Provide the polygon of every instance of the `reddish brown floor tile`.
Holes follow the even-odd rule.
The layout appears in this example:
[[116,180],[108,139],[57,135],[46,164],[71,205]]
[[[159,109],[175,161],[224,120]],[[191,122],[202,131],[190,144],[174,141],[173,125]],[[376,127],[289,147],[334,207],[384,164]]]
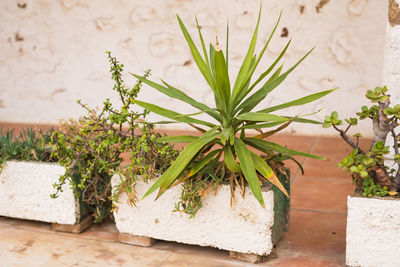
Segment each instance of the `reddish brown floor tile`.
[[315,257],[341,259],[344,263],[345,242],[346,215],[332,214],[317,212],[299,211],[291,210],[290,215],[290,221],[289,232],[284,234],[280,244],[277,246],[286,246],[291,250],[301,254]]
[[292,186],[291,201],[291,208],[317,210],[322,211],[347,213],[347,195],[352,195],[354,191],[354,187],[350,178],[346,179],[326,178],[322,179],[318,178],[311,178],[298,176]]
[[295,257],[291,257],[274,260],[269,263],[273,266],[282,267],[338,267],[343,266],[343,262],[342,264],[339,260],[330,259],[326,259],[313,257],[303,256],[297,256]]
[[332,159],[328,158],[328,160],[326,160],[306,159],[304,164],[303,165],[306,177],[332,178],[343,179],[351,179],[348,174],[344,171],[340,169],[337,165],[341,160],[342,159]]
[[318,137],[311,136],[307,136],[289,135],[283,134],[281,135],[279,134],[266,138],[266,140],[277,143],[288,148],[308,153],[310,153],[315,143],[318,139]]

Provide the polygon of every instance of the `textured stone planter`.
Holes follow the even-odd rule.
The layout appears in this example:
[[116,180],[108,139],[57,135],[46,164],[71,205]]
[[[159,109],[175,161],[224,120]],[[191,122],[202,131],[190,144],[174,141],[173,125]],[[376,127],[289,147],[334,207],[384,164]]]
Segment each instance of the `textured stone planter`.
[[396,267],[400,266],[400,199],[384,199],[372,198],[352,197],[348,196],[348,203],[347,227],[346,238],[346,264],[350,266],[361,266],[378,267],[387,266]]
[[[283,230],[287,229],[288,221],[289,200],[281,193],[270,190],[262,192],[266,206],[264,210],[247,188],[244,199],[237,190],[235,197],[236,201],[232,209],[230,205],[230,185],[222,185],[216,193],[210,192],[203,201],[203,206],[194,218],[190,219],[187,215],[172,211],[175,203],[179,201],[181,193],[181,186],[177,186],[165,192],[158,200],[154,201],[156,192],[144,199],[137,201],[136,207],[132,207],[127,203],[125,194],[121,194],[117,210],[114,214],[117,228],[122,233],[126,233],[139,237],[146,237],[183,243],[214,247],[232,252],[236,252],[264,256],[270,254],[273,248],[273,244],[277,242]],[[139,200],[150,187],[152,183],[139,182],[135,188]],[[115,174],[112,180],[115,187],[120,181],[120,177]]]
[[65,168],[57,164],[19,161],[7,161],[0,175],[0,215],[10,217],[48,222],[52,223],[73,225],[79,223],[81,219],[81,213],[79,201],[75,197],[71,188],[67,184],[63,186],[63,191],[56,200],[49,196],[55,192],[53,185],[65,171]]

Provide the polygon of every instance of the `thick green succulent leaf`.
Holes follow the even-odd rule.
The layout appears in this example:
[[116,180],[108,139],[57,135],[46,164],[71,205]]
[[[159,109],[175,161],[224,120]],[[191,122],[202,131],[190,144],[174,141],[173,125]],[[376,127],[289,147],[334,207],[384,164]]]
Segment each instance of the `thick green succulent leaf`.
[[229,170],[230,170],[235,173],[240,173],[242,172],[240,166],[236,161],[233,154],[231,146],[227,145],[225,146],[224,147],[224,161]]
[[133,104],[134,103],[144,108],[157,114],[177,121],[186,123],[191,124],[199,124],[211,127],[214,127],[215,125],[211,123],[201,120],[195,119],[173,111],[160,107],[156,105],[145,102],[134,100]]
[[176,136],[167,136],[156,139],[156,142],[159,143],[180,143],[191,142],[199,138],[198,136],[188,135],[180,135]]
[[185,147],[183,151],[179,155],[169,168],[160,176],[155,184],[147,191],[143,197],[144,198],[149,195],[157,189],[160,188],[159,192],[158,197],[173,183],[180,173],[184,170],[187,165],[200,150],[206,145],[214,140],[219,134],[219,132],[216,132],[219,126],[216,126],[211,129]]
[[260,8],[257,23],[250,43],[249,48],[246,55],[244,60],[239,70],[233,89],[232,94],[232,98],[235,99],[236,97],[240,92],[243,88],[243,85],[246,84],[246,76],[247,74],[250,70],[251,63],[253,58],[256,42],[257,40],[258,30],[261,14],[261,6]]
[[245,138],[243,141],[247,144],[263,152],[267,152],[271,150],[281,153],[284,155],[295,155],[307,157],[309,158],[320,159],[326,160],[326,158],[319,156],[303,152],[290,149],[275,143],[266,140],[255,138]]
[[192,54],[194,60],[200,71],[212,89],[215,89],[215,82],[210,71],[209,67],[204,60],[200,54],[194,42],[183,23],[180,18],[181,17],[177,16],[178,21],[183,34],[188,44]]
[[257,175],[254,162],[250,152],[243,141],[235,137],[234,146],[235,150],[237,154],[239,160],[240,166],[247,182],[248,182],[250,188],[254,196],[259,202],[262,207],[266,207],[265,206],[261,191],[261,187]]
[[251,155],[253,159],[257,170],[263,177],[274,185],[279,189],[289,198],[290,198],[288,193],[275,174],[272,169],[260,156],[253,152],[251,152]]
[[131,74],[135,77],[140,81],[146,84],[164,94],[172,98],[174,98],[182,101],[200,110],[205,112],[211,116],[218,121],[220,118],[219,114],[214,110],[206,105],[197,101],[184,93],[183,91],[172,86],[162,80],[165,86],[162,85],[151,81],[141,76],[135,75],[137,74]]
[[289,121],[289,119],[285,117],[280,116],[268,113],[258,112],[247,112],[249,113],[244,113],[237,116],[237,119],[242,120],[252,121],[269,122],[284,122]]
[[317,100],[336,90],[337,88],[329,90],[328,90],[317,93],[312,94],[295,100],[268,108],[260,110],[260,112],[265,112],[267,113],[282,109],[288,108],[290,107],[303,105]]

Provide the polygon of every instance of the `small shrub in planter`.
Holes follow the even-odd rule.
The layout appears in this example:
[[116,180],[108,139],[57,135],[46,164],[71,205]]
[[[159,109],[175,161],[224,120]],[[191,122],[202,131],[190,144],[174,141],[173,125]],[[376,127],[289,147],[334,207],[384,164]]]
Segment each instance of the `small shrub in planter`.
[[[115,107],[107,98],[99,112],[89,108],[79,100],[78,103],[87,111],[87,115],[77,120],[63,121],[60,126],[52,135],[51,139],[53,147],[52,156],[58,159],[60,164],[65,167],[66,171],[55,185],[56,191],[53,195],[55,199],[63,190],[63,185],[69,182],[76,196],[81,199],[95,219],[96,223],[111,215],[112,206],[111,193],[111,176],[116,173],[121,173],[127,178],[123,183],[119,184],[119,188],[129,192],[136,182],[136,178],[139,174],[144,180],[154,177],[155,170],[162,171],[168,167],[171,160],[176,157],[177,151],[169,145],[154,142],[161,135],[153,132],[153,125],[143,120],[149,111],[137,112],[132,109],[133,103],[142,86],[140,81],[131,88],[125,86],[121,75],[124,67],[107,51],[110,67],[110,71],[115,84],[113,89],[117,92],[120,102],[120,108]],[[151,73],[147,71],[143,77],[147,77]],[[135,199],[132,194],[131,202]],[[130,159],[124,162],[124,158]]]
[[[339,166],[350,174],[356,187],[354,196],[348,198],[347,236],[346,241],[346,264],[353,266],[400,266],[399,260],[400,242],[400,226],[399,222],[400,214],[400,200],[398,194],[400,187],[400,171],[399,134],[396,130],[400,116],[400,104],[391,104],[387,86],[367,90],[366,97],[374,104],[370,107],[362,106],[360,112],[356,113],[357,117],[345,119],[345,124],[335,110],[330,116],[326,116],[323,127],[332,127],[339,132],[341,137],[353,148],[352,152],[343,158]],[[364,150],[359,145],[360,133],[355,133],[353,140],[348,134],[350,128],[357,125],[359,120],[370,119],[372,123],[374,136],[370,147]],[[386,144],[390,137],[394,153],[390,156],[390,147]]]
[[57,159],[51,156],[51,149],[49,145],[51,135],[53,130],[44,133],[38,129],[32,129],[23,130],[19,136],[15,136],[12,131],[1,132],[0,137],[0,162],[2,170],[0,176],[0,215],[11,217],[64,224],[74,224],[80,221],[81,213],[79,202],[75,198],[70,188],[64,186],[64,191],[56,201],[50,198],[53,188],[52,184],[65,172],[65,169],[57,163]]
[[[274,224],[273,209],[283,203],[288,205],[280,208],[281,216],[274,219],[276,224],[279,220],[284,224],[288,209],[289,188],[289,174],[282,161],[290,159],[294,160],[293,156],[302,156],[321,159],[321,157],[293,150],[264,139],[282,130],[292,123],[320,123],[298,116],[277,115],[272,112],[313,102],[333,91],[329,90],[310,95],[282,104],[253,111],[257,105],[291,73],[306,57],[311,51],[285,72],[279,62],[289,46],[289,41],[272,65],[266,69],[259,77],[252,79],[253,74],[268,45],[277,26],[277,24],[258,56],[254,55],[258,31],[259,17],[250,46],[234,82],[231,84],[228,72],[228,37],[226,41],[226,56],[221,49],[217,39],[215,47],[211,43],[208,55],[199,26],[198,30],[203,56],[195,45],[185,26],[178,16],[179,24],[191,51],[194,61],[213,92],[216,107],[211,107],[199,102],[167,82],[157,83],[142,76],[133,75],[140,81],[170,97],[195,107],[200,112],[193,114],[182,114],[153,104],[135,100],[133,102],[174,122],[187,123],[202,134],[198,136],[173,136],[161,138],[159,142],[187,142],[188,144],[168,169],[150,186],[143,185],[136,190],[143,199],[136,203],[137,207],[128,211],[120,209],[115,215],[118,228],[121,232],[187,243],[213,246],[232,251],[268,255],[272,248],[271,228]],[[181,200],[175,206],[176,211],[182,211],[196,217],[190,220],[177,214],[171,214],[165,203],[180,196]],[[204,113],[210,116],[215,122],[204,121],[193,117],[199,113]],[[157,190],[157,201],[153,204],[147,197]],[[258,135],[248,134],[252,130],[258,131]],[[182,183],[182,189],[171,188]],[[242,196],[254,195],[251,200]],[[250,146],[262,154],[255,153]],[[279,230],[286,225],[276,226]],[[210,192],[219,190],[216,195]],[[269,188],[276,189],[274,194]]]
[[[136,181],[136,175],[140,175],[144,179],[154,177],[154,170],[165,170],[169,165],[170,161],[176,157],[177,151],[169,145],[154,142],[160,135],[152,131],[154,125],[146,123],[143,119],[149,111],[138,113],[131,110],[132,102],[141,88],[141,82],[136,83],[132,88],[125,88],[121,75],[124,66],[108,53],[112,77],[115,82],[114,89],[118,94],[122,103],[122,108],[115,108],[108,99],[104,103],[103,108],[100,112],[90,109],[79,101],[82,107],[87,110],[87,115],[77,120],[63,121],[57,129],[46,133],[32,130],[23,131],[19,137],[14,137],[10,131],[0,135],[0,164],[4,169],[0,176],[0,215],[55,223],[52,227],[57,230],[79,232],[89,225],[91,216],[86,219],[78,227],[63,226],[79,223],[82,217],[88,213],[94,217],[96,223],[111,215],[112,204],[111,197],[111,176],[115,173],[122,173],[127,179],[118,187],[128,192]],[[46,163],[18,162],[9,160],[20,160],[55,162],[50,164]],[[129,162],[124,162],[124,158],[129,157]],[[145,78],[150,74],[146,71]]]

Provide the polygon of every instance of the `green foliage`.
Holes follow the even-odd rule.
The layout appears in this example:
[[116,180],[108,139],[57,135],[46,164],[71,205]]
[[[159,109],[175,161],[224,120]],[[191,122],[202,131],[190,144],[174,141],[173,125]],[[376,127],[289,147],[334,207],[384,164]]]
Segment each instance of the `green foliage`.
[[370,152],[368,155],[359,154],[357,148],[355,148],[352,153],[349,154],[345,157],[342,160],[338,165],[342,169],[352,173],[353,174],[358,173],[361,178],[365,178],[369,177],[369,170],[376,166],[376,161]]
[[367,177],[369,178],[363,179],[362,183],[362,187],[363,193],[361,194],[365,197],[370,197],[377,196],[382,197],[387,195],[388,194],[388,190],[387,186],[380,187],[382,186],[378,184],[375,184],[374,179],[371,177]]
[[[66,172],[55,186],[56,192],[51,196],[56,197],[62,190],[62,185],[69,182],[77,197],[82,199],[94,215],[96,223],[109,215],[112,207],[110,178],[115,173],[123,173],[128,178],[117,189],[114,196],[116,201],[121,191],[131,192],[129,200],[133,203],[135,199],[133,187],[139,176],[145,179],[154,177],[157,171],[163,171],[177,155],[177,151],[170,146],[155,142],[160,135],[153,132],[153,125],[148,123],[143,120],[149,111],[136,112],[132,109],[133,103],[141,87],[140,81],[131,88],[125,86],[122,78],[123,66],[107,51],[110,66],[110,70],[114,85],[113,90],[117,92],[121,103],[121,108],[114,107],[110,100],[106,99],[100,112],[90,109],[79,101],[78,102],[88,113],[78,120],[64,121],[57,131],[53,133],[51,141],[54,146],[53,156],[58,158],[61,165],[66,166]],[[129,158],[129,162],[124,162],[124,158]],[[150,75],[148,70],[143,77]]]
[[376,105],[374,105],[369,108],[366,106],[362,106],[361,108],[361,112],[356,113],[357,117],[358,115],[360,120],[364,120],[364,119],[368,118],[372,119],[377,117],[378,115],[378,106]]
[[346,121],[349,125],[353,126],[356,126],[358,123],[358,119],[356,118],[348,118],[350,119],[345,119],[345,123]]
[[374,154],[376,158],[379,163],[383,164],[383,156],[387,154],[389,154],[389,146],[385,146],[383,142],[382,141],[378,141],[373,145],[371,149],[373,154]]
[[3,163],[8,160],[22,160],[33,161],[52,162],[56,160],[50,156],[51,152],[51,149],[49,145],[50,137],[53,131],[53,129],[43,132],[42,130],[33,128],[23,129],[19,135],[19,136],[14,135],[14,130],[9,130],[3,131],[0,127],[0,166],[3,166]]
[[[218,41],[215,46],[211,43],[208,53],[198,24],[198,32],[201,45],[199,50],[178,15],[178,22],[191,52],[196,65],[213,92],[216,107],[211,107],[199,102],[186,94],[182,91],[163,81],[159,84],[141,76],[133,75],[140,81],[166,95],[190,105],[211,117],[215,121],[212,123],[194,118],[194,114],[183,114],[148,103],[136,100],[134,102],[146,109],[165,117],[174,122],[183,122],[202,132],[201,136],[188,140],[187,136],[174,137],[176,142],[185,142],[189,141],[189,145],[182,151],[176,160],[171,166],[147,192],[144,197],[159,189],[158,196],[193,171],[193,162],[200,162],[208,155],[207,151],[213,146],[224,151],[222,165],[218,165],[226,177],[221,178],[230,180],[231,188],[234,180],[244,177],[253,194],[262,206],[264,206],[260,184],[263,179],[269,181],[279,188],[288,196],[287,192],[268,163],[257,155],[249,150],[248,145],[270,156],[277,152],[288,156],[301,153],[270,142],[257,142],[283,129],[293,122],[308,123],[318,123],[318,122],[301,118],[274,114],[272,112],[296,106],[300,106],[317,100],[333,91],[329,90],[309,95],[289,102],[255,111],[256,106],[273,90],[280,85],[293,70],[309,55],[310,51],[288,70],[282,73],[283,64],[279,66],[279,62],[285,53],[290,43],[289,41],[272,65],[265,69],[259,77],[253,78],[254,73],[277,27],[277,23],[267,41],[257,56],[255,49],[261,12],[261,8],[258,20],[246,55],[235,79],[231,80],[229,75],[228,60],[228,36],[226,42],[226,54],[221,50]],[[247,129],[256,129],[261,133],[254,137],[248,136]],[[205,165],[206,167],[218,160],[221,155],[217,155]],[[279,126],[278,128],[265,132],[261,129]],[[302,155],[323,159],[320,157],[303,153]]]
[[395,116],[396,118],[400,118],[400,105],[398,104],[397,104],[393,107],[389,107],[384,110],[384,114],[388,116]]
[[374,103],[377,102],[382,102],[386,101],[389,97],[389,96],[385,94],[388,90],[386,86],[382,87],[377,87],[373,90],[368,90],[366,94],[366,97]]
[[[331,116],[326,116],[323,126],[327,128],[333,126],[340,134],[346,142],[354,148],[352,152],[344,157],[338,166],[351,174],[353,180],[357,185],[357,189],[361,189],[362,195],[366,197],[392,195],[396,194],[397,188],[392,187],[395,177],[393,175],[396,171],[385,166],[385,160],[390,159],[386,157],[390,153],[389,146],[385,145],[388,134],[393,138],[395,151],[392,161],[393,160],[398,163],[400,162],[400,156],[397,150],[399,137],[394,130],[398,125],[398,120],[400,117],[400,104],[390,106],[390,102],[389,95],[386,94],[388,90],[386,86],[382,87],[377,87],[373,90],[367,90],[366,97],[373,103],[378,103],[369,107],[365,106],[361,106],[361,112],[356,112],[357,118],[344,119],[347,124],[345,131],[336,126],[341,125],[341,120],[335,110]],[[361,136],[360,132],[355,134],[356,142],[352,141],[347,135],[348,130],[353,126],[357,125],[358,119],[362,120],[368,118],[373,121],[375,138],[368,151],[362,151],[358,146]],[[400,175],[398,170],[396,176]]]
[[[325,116],[325,119],[323,124],[322,127],[327,128],[328,128],[334,125],[334,126],[338,126],[343,124],[343,121],[339,119],[338,118],[339,115],[338,114],[335,110],[334,112],[332,112],[330,116]],[[351,120],[351,119],[345,122],[352,123],[357,123],[353,121],[355,120]]]

